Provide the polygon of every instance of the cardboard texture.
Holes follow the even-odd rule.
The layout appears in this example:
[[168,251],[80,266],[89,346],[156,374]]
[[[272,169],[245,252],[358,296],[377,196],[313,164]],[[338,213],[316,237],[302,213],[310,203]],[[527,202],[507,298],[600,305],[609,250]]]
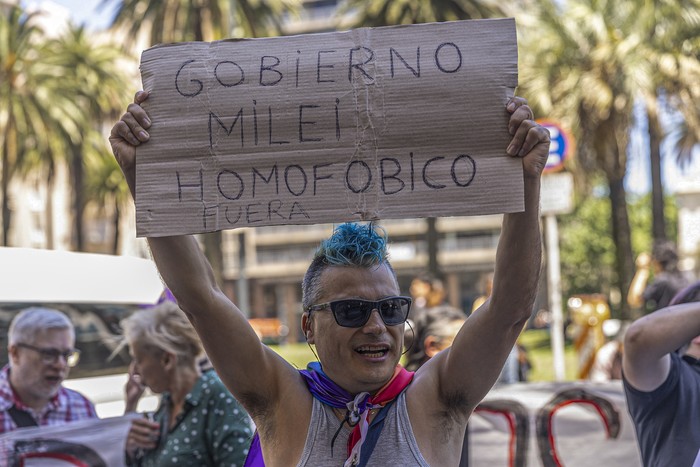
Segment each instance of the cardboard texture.
[[361,29],[342,32],[259,39],[185,43],[157,46],[143,52],[141,63],[143,86],[151,95],[144,105],[152,120],[151,140],[137,149],[137,235],[157,236],[214,231],[246,226],[317,223],[396,218],[487,214],[523,211],[522,162],[504,153],[510,139],[507,126],[509,115],[504,107],[517,86],[517,47],[515,23],[511,18]]

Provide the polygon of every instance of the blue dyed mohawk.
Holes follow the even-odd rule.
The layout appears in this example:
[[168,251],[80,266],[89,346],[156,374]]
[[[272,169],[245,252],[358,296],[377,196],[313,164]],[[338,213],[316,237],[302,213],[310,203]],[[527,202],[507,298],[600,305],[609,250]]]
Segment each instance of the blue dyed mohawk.
[[365,266],[371,266],[380,264],[386,261],[388,257],[386,231],[373,223],[364,224],[352,223],[343,223],[335,228],[333,234],[327,239],[322,241],[314,256],[314,261],[323,259],[326,264],[342,266],[346,265]]

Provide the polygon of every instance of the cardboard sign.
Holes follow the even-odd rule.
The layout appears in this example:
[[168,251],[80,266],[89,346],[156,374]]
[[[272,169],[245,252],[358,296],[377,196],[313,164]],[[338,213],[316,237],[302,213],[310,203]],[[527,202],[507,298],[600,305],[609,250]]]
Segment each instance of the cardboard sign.
[[44,467],[79,466],[102,467],[121,467],[126,465],[125,450],[126,439],[134,418],[142,416],[135,414],[123,415],[125,416],[102,419],[88,419],[71,422],[62,425],[44,426],[16,429],[0,436],[0,466]]
[[517,86],[517,46],[514,20],[502,19],[376,28],[300,36],[164,45],[145,50],[141,59],[142,82],[151,95],[144,105],[152,121],[151,140],[137,149],[137,230],[139,236],[160,236],[213,231],[248,226],[315,223],[414,217],[486,214],[523,211],[522,162],[506,155],[509,115],[504,107]]

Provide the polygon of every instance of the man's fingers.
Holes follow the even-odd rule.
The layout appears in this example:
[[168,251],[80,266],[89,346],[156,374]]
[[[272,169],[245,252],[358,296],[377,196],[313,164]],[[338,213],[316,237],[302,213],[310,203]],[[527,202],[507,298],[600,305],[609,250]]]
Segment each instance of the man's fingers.
[[142,90],[140,90],[135,93],[134,99],[134,103],[139,104],[140,104],[146,100],[149,96],[149,92]]
[[122,121],[126,123],[130,130],[133,135],[137,138],[139,142],[145,142],[149,140],[150,136],[143,126],[142,127],[143,122],[138,119],[134,114],[129,112],[122,117]]
[[134,103],[129,105],[127,110],[132,113],[137,120],[142,126],[144,128],[150,128],[151,122],[146,112],[140,105],[149,98],[149,93],[145,91],[138,91],[135,95],[134,99]]
[[513,96],[509,101],[507,105],[507,107],[508,111],[512,113],[520,107],[524,105],[527,105],[527,100],[524,98],[517,96]]
[[127,124],[124,120],[120,120],[120,121],[116,123],[112,129],[111,134],[110,140],[113,142],[113,146],[121,140],[125,141],[133,146],[137,146],[141,143],[131,130]]
[[534,114],[531,108],[526,104],[521,104],[515,108],[512,113],[511,117],[509,121],[509,133],[514,136],[519,127],[524,121],[529,120],[534,120]]
[[[526,154],[532,147],[531,145],[523,152],[530,130],[537,128],[542,128],[530,119],[525,119],[520,121],[518,126],[517,126],[510,144],[507,149],[507,154],[513,156]],[[530,144],[534,145],[531,135]],[[536,133],[534,138],[538,137]]]
[[142,129],[150,127],[151,123],[145,110],[139,105],[135,103],[131,103],[127,108],[127,113],[121,118],[123,119],[128,115],[133,118],[134,122],[138,124]]
[[147,142],[150,138],[150,136],[146,130],[140,125],[133,113],[127,112],[113,128],[112,136],[117,136],[122,138],[133,146],[138,146],[143,142]]
[[543,143],[549,142],[550,137],[549,132],[547,129],[536,124],[533,125],[527,132],[523,143],[518,154],[518,156],[522,157],[529,153],[536,145]]

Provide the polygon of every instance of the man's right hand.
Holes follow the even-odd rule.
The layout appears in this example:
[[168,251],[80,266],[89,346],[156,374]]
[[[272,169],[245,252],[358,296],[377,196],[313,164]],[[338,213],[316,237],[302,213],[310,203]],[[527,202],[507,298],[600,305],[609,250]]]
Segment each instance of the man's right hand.
[[111,131],[109,139],[113,153],[122,170],[133,193],[135,178],[135,148],[141,144],[147,142],[150,137],[147,130],[151,125],[150,119],[141,105],[148,97],[148,93],[144,91],[138,91],[135,95],[133,103],[129,104],[127,111],[114,126]]

